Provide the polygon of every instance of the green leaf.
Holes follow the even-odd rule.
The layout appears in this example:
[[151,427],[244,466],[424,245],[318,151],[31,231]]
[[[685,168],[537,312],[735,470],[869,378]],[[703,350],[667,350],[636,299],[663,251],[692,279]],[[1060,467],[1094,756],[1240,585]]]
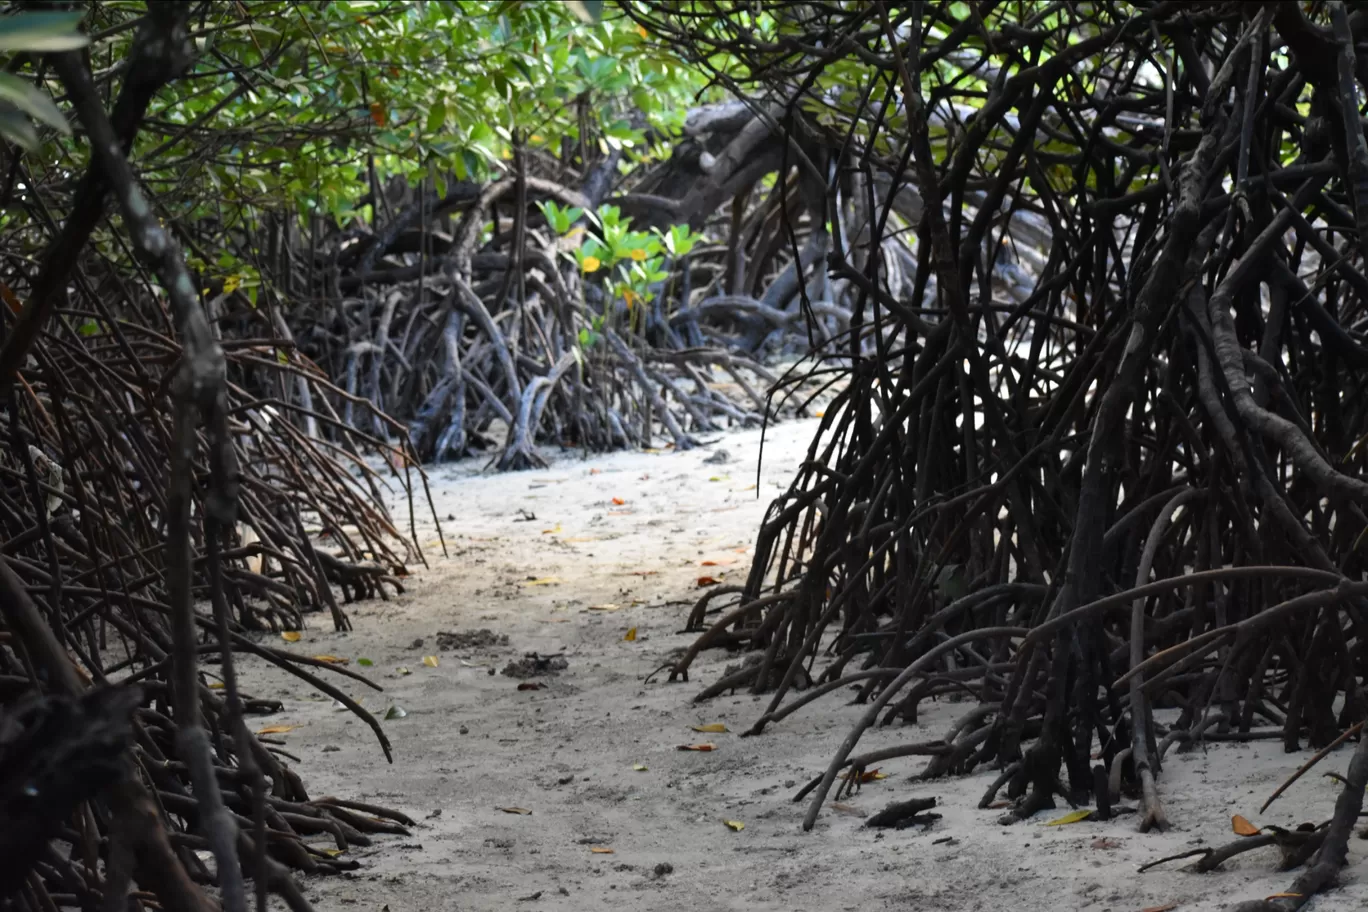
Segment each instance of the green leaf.
[[364,667],[372,667],[374,664],[371,659],[362,657],[357,659],[357,664]]
[[45,12],[28,12],[0,18],[0,51],[7,52],[19,51],[42,52],[67,51],[79,49],[88,45],[90,38],[76,30],[84,16],[81,12]]
[[95,319],[88,319],[81,323],[77,328],[78,333],[82,336],[88,337],[96,335],[100,333],[100,324]]
[[430,109],[425,125],[425,132],[431,135],[439,133],[444,128],[447,117],[447,111],[445,99],[438,99]]
[[30,120],[16,110],[0,110],[0,136],[29,151],[36,151],[41,147],[41,142]]
[[565,4],[582,22],[592,24],[596,23],[601,19],[603,0],[565,0]]
[[48,95],[28,82],[12,74],[0,72],[0,98],[10,103],[35,119],[54,127],[66,135],[70,135],[71,129],[65,117]]

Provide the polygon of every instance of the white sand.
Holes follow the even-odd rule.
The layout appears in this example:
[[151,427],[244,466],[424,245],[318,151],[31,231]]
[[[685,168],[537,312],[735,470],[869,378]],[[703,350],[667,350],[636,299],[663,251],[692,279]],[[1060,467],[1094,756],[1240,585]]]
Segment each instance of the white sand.
[[[944,819],[929,830],[869,831],[858,817],[826,808],[811,834],[799,826],[807,805],[790,802],[796,787],[822,771],[861,710],[834,693],[755,738],[691,732],[690,725],[720,721],[740,732],[759,715],[763,700],[742,693],[696,707],[690,699],[737,656],[705,651],[687,684],[642,683],[645,676],[694,639],[680,631],[701,575],[743,577],[758,524],[803,457],[815,420],[770,429],[763,476],[754,490],[759,432],[731,433],[707,450],[557,459],[549,470],[484,476],[477,461],[433,470],[434,493],[452,551],[447,561],[431,546],[432,569],[411,579],[406,597],[350,607],[354,632],[333,634],[322,615],[292,649],[372,660],[383,695],[341,678],[347,690],[377,712],[397,702],[409,716],[386,724],[397,758],[388,766],[366,726],[281,674],[247,661],[246,683],[256,696],[283,699],[286,711],[254,725],[299,725],[283,737],[314,796],[333,794],[400,808],[421,822],[410,838],[386,837],[349,853],[362,868],[344,877],[307,879],[306,890],[320,908],[423,910],[807,910],[1138,910],[1175,903],[1181,910],[1212,910],[1288,889],[1296,873],[1275,873],[1276,850],[1258,849],[1207,875],[1185,872],[1181,862],[1139,875],[1137,866],[1163,856],[1229,841],[1231,813],[1286,827],[1329,818],[1337,788],[1316,772],[1300,781],[1264,816],[1256,813],[1265,797],[1309,755],[1284,755],[1279,741],[1221,745],[1168,758],[1161,784],[1173,831],[1138,835],[1134,818],[1044,827],[1068,807],[1007,827],[997,822],[1003,812],[976,809],[993,770],[954,780],[916,781],[925,760],[913,758],[883,764],[887,777],[845,802],[867,813],[910,796],[935,796]],[[937,738],[972,704],[923,704],[921,724],[870,732],[859,750]],[[486,671],[526,652],[566,652],[570,667],[538,692],[518,692],[516,680]],[[1313,910],[1362,908],[1368,897],[1362,841],[1353,839],[1345,887],[1314,901]],[[510,646],[464,653],[437,651],[436,632],[484,628],[510,636]],[[679,753],[677,745],[708,740],[718,745],[712,753]],[[1324,769],[1344,771],[1351,746],[1324,760]],[[702,462],[720,446],[733,456],[725,466]],[[531,809],[525,817],[501,812],[504,805]],[[420,540],[434,541],[430,522],[420,526]],[[604,602],[622,606],[616,611],[587,610]],[[652,874],[660,862],[673,866],[671,875]],[[723,819],[746,824],[733,833]]]

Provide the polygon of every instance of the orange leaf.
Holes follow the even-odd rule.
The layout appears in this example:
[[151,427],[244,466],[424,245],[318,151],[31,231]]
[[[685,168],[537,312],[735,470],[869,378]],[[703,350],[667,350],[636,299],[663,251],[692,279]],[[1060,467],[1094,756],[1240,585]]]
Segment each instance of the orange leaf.
[[294,725],[276,725],[263,728],[256,732],[257,735],[282,734],[293,730],[298,727]]
[[601,474],[601,470],[596,468],[592,468],[589,472],[590,475],[596,475]]
[[720,584],[721,581],[711,576],[700,576],[697,580],[697,587],[702,588]]
[[372,102],[369,106],[369,110],[371,118],[376,125],[380,127],[385,127],[387,120],[386,113],[384,107],[378,102]]
[[6,284],[0,282],[0,296],[13,313],[18,314],[22,311],[22,304],[16,295]]
[[312,657],[313,659],[331,664],[349,664],[349,659],[333,655],[317,655]]
[[709,752],[716,750],[716,745],[709,742],[700,744],[688,745],[679,745],[676,749],[682,751]]
[[615,850],[611,848],[603,847],[591,847],[590,852],[596,854],[614,854]]
[[301,635],[299,631],[285,631],[280,634],[282,640],[289,642],[297,642],[301,639]]
[[618,497],[613,497],[611,502],[615,505],[620,506],[625,505],[626,501],[622,498]]
[[1248,837],[1259,835],[1260,830],[1244,817],[1238,814],[1231,817],[1231,827],[1233,832],[1237,835]]

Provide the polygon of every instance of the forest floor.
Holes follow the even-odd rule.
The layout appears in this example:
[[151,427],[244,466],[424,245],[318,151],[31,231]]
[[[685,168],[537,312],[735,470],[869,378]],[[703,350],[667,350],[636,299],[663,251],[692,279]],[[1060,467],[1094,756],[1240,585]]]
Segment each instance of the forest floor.
[[[417,525],[432,567],[409,578],[403,597],[348,606],[355,630],[334,634],[320,615],[291,649],[373,662],[363,670],[386,689],[383,694],[334,676],[377,715],[399,705],[407,717],[384,723],[396,757],[388,765],[367,726],[292,680],[243,658],[247,692],[284,701],[284,712],[252,724],[297,726],[276,738],[297,758],[310,793],[356,799],[403,810],[419,822],[408,837],[383,837],[347,853],[361,868],[342,877],[305,879],[306,891],[320,910],[642,910],[832,912],[836,910],[1213,910],[1286,890],[1296,874],[1275,872],[1275,848],[1244,853],[1215,874],[1190,873],[1181,861],[1141,874],[1138,866],[1162,857],[1231,841],[1231,814],[1286,827],[1329,818],[1337,788],[1317,772],[1302,779],[1263,816],[1257,807],[1309,754],[1285,755],[1279,742],[1220,744],[1169,757],[1160,783],[1173,829],[1164,834],[1137,834],[1134,816],[1049,827],[1068,807],[1011,826],[998,823],[1003,811],[976,808],[994,770],[955,780],[917,781],[924,759],[895,760],[840,809],[826,808],[810,834],[800,828],[806,804],[790,801],[797,788],[822,770],[863,709],[834,693],[754,738],[739,738],[768,700],[741,693],[696,706],[691,698],[739,657],[719,650],[703,653],[686,684],[643,680],[695,639],[681,630],[702,576],[741,580],[766,506],[790,480],[817,426],[811,419],[770,428],[757,486],[758,431],[728,433],[708,447],[687,452],[627,453],[584,459],[558,455],[548,470],[486,476],[477,460],[434,468],[430,478],[451,556],[443,560],[430,519]],[[860,750],[941,737],[971,703],[924,704],[920,724],[869,732]],[[860,817],[896,800],[935,796],[943,818],[928,830],[868,830]],[[1367,844],[1354,838],[1344,887],[1315,900],[1312,910],[1362,908],[1368,900]],[[530,652],[565,655],[568,667],[527,691],[500,669]],[[1324,760],[1323,769],[1343,770],[1350,747]],[[732,733],[698,734],[691,726],[720,722]],[[679,744],[714,742],[713,752],[679,752]],[[476,632],[488,629],[497,639],[482,646]],[[728,462],[707,461],[725,449]]]

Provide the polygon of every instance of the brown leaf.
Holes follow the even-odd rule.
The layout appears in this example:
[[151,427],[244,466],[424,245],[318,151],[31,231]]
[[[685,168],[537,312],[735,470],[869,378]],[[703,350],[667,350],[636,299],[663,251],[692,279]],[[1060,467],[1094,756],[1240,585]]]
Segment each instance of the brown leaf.
[[634,642],[637,638],[637,627],[631,627],[626,633],[623,639],[628,642]]
[[684,751],[707,752],[716,750],[716,745],[709,742],[690,745],[679,745],[676,750]]
[[1257,836],[1261,830],[1244,817],[1237,814],[1232,816],[1231,821],[1231,827],[1233,832],[1237,835],[1247,837]]
[[1141,911],[1144,912],[1171,912],[1180,906],[1176,902],[1163,905],[1147,907]]
[[615,854],[615,850],[607,847],[591,847],[590,851],[594,854]]
[[697,587],[702,588],[715,585],[719,585],[721,581],[711,576],[700,576],[697,580]]
[[868,813],[850,805],[839,802],[832,802],[829,806],[831,809],[847,816],[866,817]]
[[517,691],[534,691],[544,689],[544,685],[536,682],[522,682],[517,685]]
[[369,110],[372,121],[379,127],[384,127],[387,122],[386,112],[383,106],[378,102],[372,102],[369,106]]
[[528,815],[533,814],[531,810],[519,807],[498,807],[496,809],[506,813],[518,815]]

